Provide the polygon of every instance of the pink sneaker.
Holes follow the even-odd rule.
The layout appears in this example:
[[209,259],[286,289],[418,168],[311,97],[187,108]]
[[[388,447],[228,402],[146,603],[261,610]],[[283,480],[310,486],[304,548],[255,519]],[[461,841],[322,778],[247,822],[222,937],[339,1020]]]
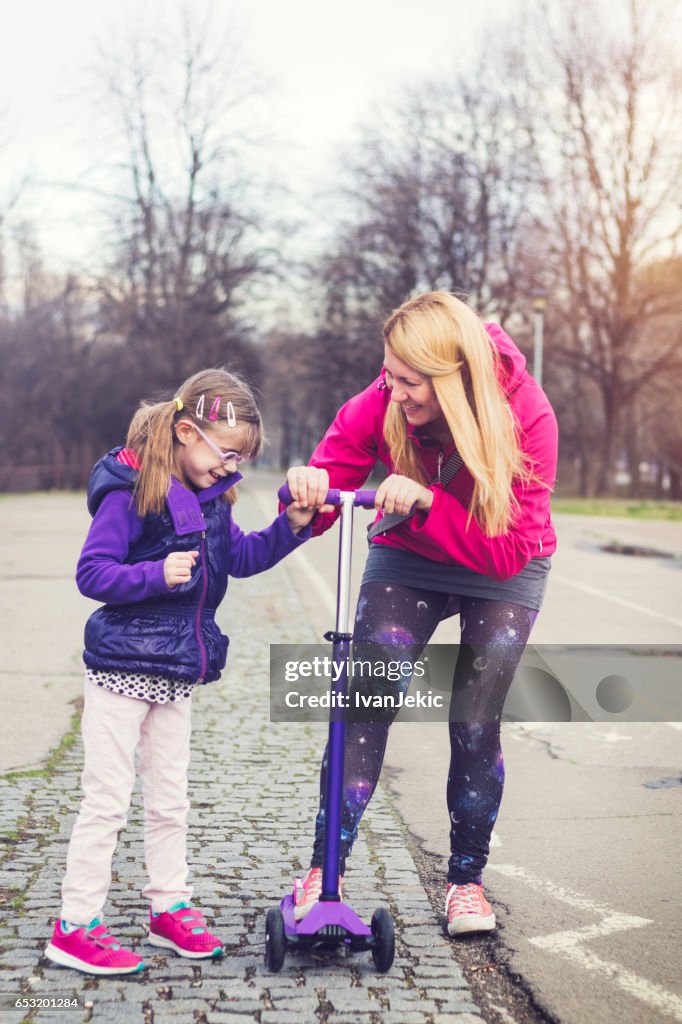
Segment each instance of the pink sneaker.
[[96,917],[89,926],[65,932],[61,919],[55,922],[52,938],[45,950],[45,955],[55,963],[95,975],[106,975],[136,973],[144,969],[145,965],[142,959],[131,951],[124,949]]
[[445,906],[445,911],[448,921],[448,932],[451,936],[461,934],[482,931],[492,931],[495,927],[495,916],[490,905],[483,894],[482,885],[474,883],[470,883],[463,885],[448,884]]
[[214,958],[224,956],[224,946],[220,939],[208,932],[205,920],[201,912],[183,901],[171,907],[168,911],[156,915],[150,910],[149,941],[152,945],[171,949],[183,957],[192,958]]
[[[322,892],[323,870],[319,867],[310,867],[304,879],[294,878],[294,914],[295,920],[302,920],[319,900]],[[343,876],[339,875],[338,888],[339,895],[341,896]]]

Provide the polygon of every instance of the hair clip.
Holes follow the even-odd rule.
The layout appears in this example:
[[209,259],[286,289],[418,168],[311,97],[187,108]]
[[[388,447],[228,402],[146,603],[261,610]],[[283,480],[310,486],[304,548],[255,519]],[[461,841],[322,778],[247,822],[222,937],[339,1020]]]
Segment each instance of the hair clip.
[[181,398],[175,396],[174,401],[178,412],[182,411],[184,404]]
[[211,407],[209,414],[209,420],[214,421],[218,420],[219,409],[221,401],[221,396],[217,396],[214,400]]
[[226,407],[226,413],[227,423],[229,427],[235,427],[237,423],[234,407],[231,401],[228,401]]
[[195,414],[199,420],[203,420],[205,400],[205,396],[206,395],[202,394],[196,405]]

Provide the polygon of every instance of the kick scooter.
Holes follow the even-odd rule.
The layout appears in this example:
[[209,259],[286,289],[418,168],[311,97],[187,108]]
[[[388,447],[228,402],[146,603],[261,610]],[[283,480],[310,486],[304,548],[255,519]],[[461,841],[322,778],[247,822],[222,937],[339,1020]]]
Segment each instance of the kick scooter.
[[[336,949],[342,946],[352,952],[370,950],[377,970],[382,973],[388,971],[394,960],[395,942],[392,918],[385,908],[375,910],[369,927],[341,898],[338,892],[343,786],[345,731],[343,708],[348,687],[348,661],[352,636],[349,630],[352,535],[354,507],[373,508],[376,491],[372,490],[344,491],[329,489],[325,503],[342,507],[338,565],[336,629],[325,634],[325,639],[332,643],[332,658],[335,669],[330,687],[330,712],[322,887],[320,899],[300,922],[294,918],[294,894],[285,895],[278,907],[269,910],[266,917],[265,963],[271,971],[279,971],[283,965],[287,948]],[[291,492],[286,484],[279,490],[279,498],[285,505],[292,502]]]

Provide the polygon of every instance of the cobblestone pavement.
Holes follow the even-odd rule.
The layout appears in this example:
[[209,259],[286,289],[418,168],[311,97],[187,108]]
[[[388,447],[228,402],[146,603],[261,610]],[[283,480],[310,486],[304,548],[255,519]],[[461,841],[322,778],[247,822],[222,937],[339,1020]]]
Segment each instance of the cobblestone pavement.
[[[195,697],[193,751],[191,770],[190,860],[197,904],[226,943],[226,956],[220,961],[195,962],[161,952],[145,943],[146,904],[139,894],[145,882],[139,788],[135,792],[126,829],[121,834],[114,862],[114,880],[104,916],[110,929],[144,956],[147,971],[129,978],[93,978],[53,965],[42,956],[60,900],[59,890],[70,833],[78,804],[82,749],[78,740],[46,776],[10,775],[0,780],[5,853],[0,869],[1,922],[0,927],[0,1019],[4,1022],[71,1020],[139,1024],[196,1021],[200,1024],[283,1024],[365,1022],[377,1024],[481,1024],[480,1016],[439,921],[432,909],[404,841],[404,828],[380,786],[367,812],[346,879],[345,896],[366,921],[379,904],[391,909],[397,934],[396,962],[389,973],[378,975],[368,954],[289,952],[281,973],[270,974],[263,964],[264,914],[289,890],[292,872],[305,872],[317,799],[317,773],[326,727],[268,723],[268,642],[306,642],[314,639],[305,624],[297,621],[297,603],[285,562],[275,570],[246,581],[234,581],[219,617],[233,641],[224,679],[201,690]],[[25,1012],[11,1008],[23,991],[36,996],[79,996],[79,1010]],[[264,521],[247,493],[238,504],[240,524]]]

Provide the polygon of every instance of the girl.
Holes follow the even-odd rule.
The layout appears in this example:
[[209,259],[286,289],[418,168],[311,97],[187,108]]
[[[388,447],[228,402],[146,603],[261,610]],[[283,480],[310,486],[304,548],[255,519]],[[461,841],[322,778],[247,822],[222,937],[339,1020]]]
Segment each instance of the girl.
[[[557,431],[555,416],[543,391],[526,371],[524,356],[498,325],[482,323],[472,310],[450,293],[436,292],[415,297],[396,310],[384,324],[384,367],[377,381],[344,405],[312,456],[311,465],[290,470],[287,478],[294,499],[317,505],[330,486],[351,490],[362,486],[378,457],[390,472],[377,491],[376,506],[384,515],[371,528],[372,541],[358,602],[354,632],[355,658],[395,660],[401,647],[416,659],[442,617],[460,612],[461,646],[454,674],[450,722],[451,761],[447,784],[451,848],[444,905],[450,934],[493,930],[496,920],[482,889],[482,874],[502,795],[504,766],[500,744],[500,722],[504,701],[542,602],[556,539],[550,516],[550,494],[556,473]],[[346,724],[342,836],[342,870],[379,777],[390,721]],[[296,917],[303,918],[320,896],[326,783],[326,754],[322,764],[321,795],[310,871],[295,887]],[[320,514],[313,525],[317,534],[332,525],[334,515]],[[384,682],[358,681],[365,691]],[[462,715],[462,694],[469,710]]]
[[135,777],[134,756],[137,749],[143,794],[145,856],[149,881],[143,892],[150,903],[149,942],[191,958],[222,956],[222,941],[208,931],[201,912],[191,906],[186,847],[191,694],[195,686],[217,680],[226,661],[228,641],[215,624],[215,613],[226,592],[228,576],[243,577],[267,570],[308,538],[313,510],[294,505],[262,531],[244,534],[231,517],[240,463],[259,454],[264,439],[261,418],[251,391],[240,379],[222,369],[210,369],[190,377],[169,401],[141,405],[130,425],[126,446],[115,448],[95,465],[89,484],[88,504],[93,520],[77,566],[76,580],[82,594],[104,603],[87,621],[85,632],[85,699],[82,724],[85,758],[82,780],[84,796],[69,845],[61,911],[45,954],[54,962],[98,975],[140,972],[145,966],[140,956],[123,948],[100,920],[111,879],[111,862],[119,830],[124,826]]

